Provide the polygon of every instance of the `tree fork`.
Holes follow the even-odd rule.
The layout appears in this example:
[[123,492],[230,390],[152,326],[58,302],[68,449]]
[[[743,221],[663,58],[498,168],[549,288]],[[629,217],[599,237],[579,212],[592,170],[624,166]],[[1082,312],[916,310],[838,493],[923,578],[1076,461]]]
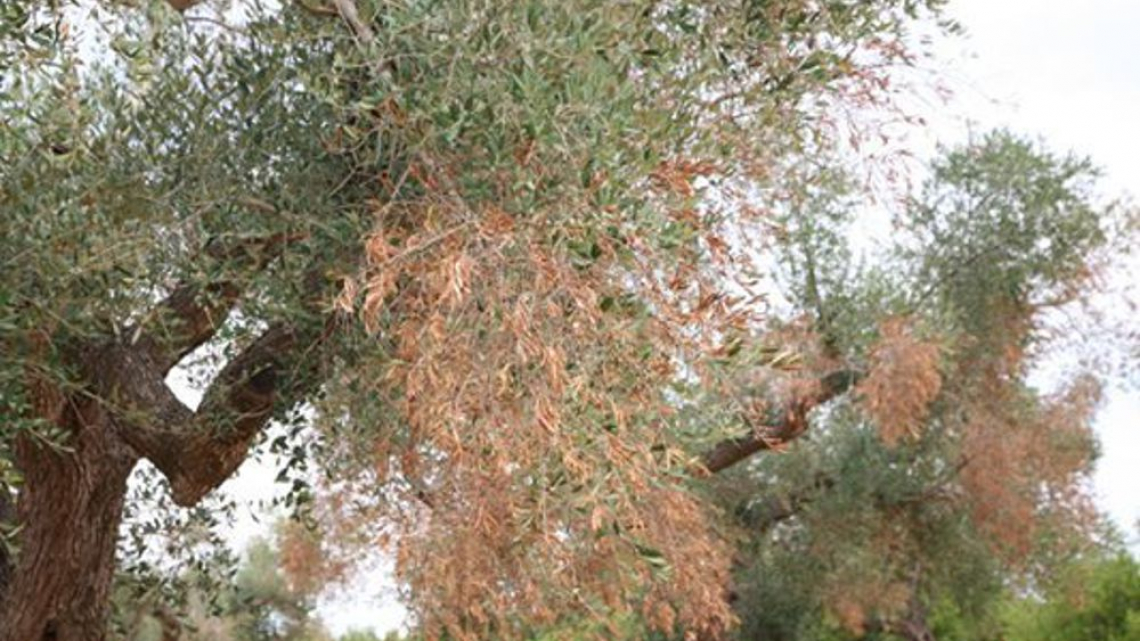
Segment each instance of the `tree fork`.
[[[314,267],[303,284],[310,303],[307,313],[326,322],[275,322],[216,374],[196,412],[184,406],[164,383],[166,373],[192,351],[212,339],[242,294],[242,282],[229,275],[213,282],[179,285],[133,328],[121,333],[122,338],[90,342],[69,355],[85,382],[83,391],[60,397],[42,415],[71,434],[66,449],[54,448],[26,436],[17,443],[17,463],[26,478],[15,500],[23,547],[15,561],[6,590],[0,568],[0,641],[97,641],[105,638],[117,538],[130,473],[140,458],[149,458],[171,483],[176,504],[190,507],[227,479],[246,458],[250,444],[278,411],[303,401],[318,389],[322,379],[320,353],[339,319],[319,309],[317,303],[328,284]],[[849,390],[860,373],[844,370],[820,378],[818,392],[787,407],[782,421],[719,444],[704,457],[706,471],[716,473],[774,444],[800,435],[808,410]],[[266,269],[282,247],[300,237],[280,235],[264,239],[242,239],[237,246],[208,244],[201,257],[240,274]]]
[[[145,318],[161,332],[144,325],[124,333],[124,340],[94,339],[65,353],[82,378],[82,390],[65,394],[51,382],[28,376],[28,389],[37,398],[34,413],[69,434],[64,446],[51,445],[24,433],[15,442],[15,462],[25,478],[17,493],[0,492],[0,518],[18,523],[20,548],[14,560],[0,552],[0,641],[99,641],[106,638],[116,547],[130,473],[141,457],[149,457],[170,480],[178,504],[191,506],[232,474],[246,456],[249,445],[278,408],[295,404],[313,391],[320,381],[312,364],[321,361],[311,350],[326,339],[332,325],[304,327],[281,323],[272,326],[221,370],[207,391],[202,408],[195,413],[178,402],[164,382],[167,371],[193,349],[212,338],[242,292],[231,280],[198,285],[180,285]],[[206,256],[248,270],[265,269],[278,247],[291,238],[273,237],[266,241],[242,241],[240,255],[219,253],[219,246],[207,247]],[[323,282],[315,278],[305,284],[315,300]]]

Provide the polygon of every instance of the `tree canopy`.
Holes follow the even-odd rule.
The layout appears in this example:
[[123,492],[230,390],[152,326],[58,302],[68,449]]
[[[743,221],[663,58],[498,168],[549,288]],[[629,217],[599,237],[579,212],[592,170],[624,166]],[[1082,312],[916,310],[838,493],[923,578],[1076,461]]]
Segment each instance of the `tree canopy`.
[[[1087,495],[1099,378],[1081,370],[1052,395],[1029,386],[1029,366],[1044,347],[1046,313],[1080,304],[1095,290],[1098,261],[1127,241],[1121,209],[1100,202],[1089,161],[1055,154],[1006,131],[946,152],[898,214],[891,249],[859,261],[848,240],[867,195],[845,155],[880,136],[864,126],[877,113],[899,113],[889,70],[914,62],[908,28],[918,20],[940,20],[941,1],[355,0],[221,3],[15,3],[0,12],[0,413],[0,520],[8,521],[0,564],[0,639],[105,639],[113,586],[157,579],[148,547],[166,519],[217,519],[209,496],[256,450],[276,453],[297,524],[280,543],[285,574],[305,594],[347,575],[361,553],[390,549],[417,630],[428,638],[533,638],[568,625],[593,634],[798,637],[814,626],[924,638],[938,609],[981,610],[1013,580],[1036,586],[1057,562],[1087,552],[1102,525]],[[197,406],[180,401],[166,380],[187,372],[203,392]],[[166,554],[202,558],[209,542],[192,541]]]

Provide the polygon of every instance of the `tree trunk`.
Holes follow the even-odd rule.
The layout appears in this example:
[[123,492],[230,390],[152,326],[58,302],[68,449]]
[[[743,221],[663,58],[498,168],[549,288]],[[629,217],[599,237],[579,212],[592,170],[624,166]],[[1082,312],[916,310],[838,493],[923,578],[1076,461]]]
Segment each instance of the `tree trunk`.
[[908,641],[937,641],[935,634],[928,624],[924,607],[915,600],[909,612],[903,617],[885,619],[873,618],[865,622],[864,632],[885,632],[902,638]]
[[934,634],[929,628],[925,621],[917,620],[911,620],[903,623],[899,626],[898,633],[909,641],[936,641]]
[[[23,410],[69,435],[62,449],[27,431],[14,438],[15,461],[24,481],[17,489],[0,486],[0,520],[18,525],[20,548],[14,560],[0,547],[0,641],[92,641],[106,638],[117,539],[131,469],[144,456],[168,479],[175,504],[190,507],[232,475],[247,455],[250,444],[278,409],[291,408],[309,396],[321,383],[318,351],[340,317],[324,313],[322,293],[328,288],[322,268],[306,271],[305,285],[312,298],[305,310],[324,323],[274,322],[220,370],[205,390],[203,401],[195,411],[181,403],[163,381],[173,367],[216,335],[243,291],[234,280],[181,283],[141,318],[147,322],[104,337],[70,337],[47,328],[29,332],[30,363],[61,358],[78,377],[66,385],[37,367],[28,367],[25,391],[31,410]],[[289,244],[306,235],[278,234],[229,244],[208,242],[201,253],[202,266],[226,266],[218,273],[259,272]],[[12,409],[0,398],[0,421]]]
[[115,567],[115,546],[125,498],[128,477],[138,458],[118,437],[111,419],[95,400],[77,402],[73,398],[60,422],[72,433],[64,452],[24,436],[17,440],[15,455],[25,480],[18,494],[17,507],[21,547],[0,605],[0,641],[91,641],[106,639],[111,585]]

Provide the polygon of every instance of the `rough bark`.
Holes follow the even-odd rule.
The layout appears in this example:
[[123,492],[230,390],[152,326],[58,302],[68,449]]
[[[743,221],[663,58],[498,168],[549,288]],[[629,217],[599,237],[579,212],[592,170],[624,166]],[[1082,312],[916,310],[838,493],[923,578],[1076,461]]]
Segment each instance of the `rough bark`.
[[[145,376],[121,392],[128,407],[142,415],[153,417],[152,421],[129,426],[120,432],[121,437],[156,466],[171,483],[174,501],[180,506],[191,506],[224,481],[241,465],[252,441],[268,422],[275,410],[292,405],[308,396],[319,384],[319,354],[315,351],[321,344],[321,335],[285,324],[272,326],[222,369],[208,389],[198,410],[194,412],[182,404],[160,380]],[[122,369],[131,369],[146,357],[123,358]]]
[[[179,285],[140,322],[139,326],[119,335],[72,346],[67,357],[81,377],[79,390],[65,393],[45,382],[29,382],[45,400],[36,406],[38,416],[64,429],[71,436],[62,450],[24,435],[16,444],[16,461],[25,479],[14,499],[22,549],[12,565],[0,556],[0,641],[97,640],[105,638],[116,542],[130,471],[142,457],[151,460],[170,482],[176,504],[190,507],[228,478],[244,460],[251,442],[277,413],[311,396],[322,382],[321,353],[335,320],[272,323],[217,374],[196,411],[182,405],[165,385],[166,374],[189,353],[212,338],[242,294],[241,275],[265,268],[279,248],[296,237],[277,236],[206,247],[201,259],[219,266],[217,281]],[[713,474],[803,432],[808,410],[848,390],[858,375],[844,370],[822,378],[816,395],[796,401],[779,421],[718,445],[704,457],[705,467]],[[326,284],[315,268],[304,282],[314,306],[304,312],[317,320],[323,315],[315,304]],[[11,495],[0,491],[0,513],[12,507]]]
[[191,506],[227,479],[246,457],[250,443],[281,404],[292,404],[314,389],[319,378],[299,375],[313,370],[302,368],[298,340],[307,335],[286,326],[273,326],[224,368],[209,389],[201,408],[195,413],[178,402],[163,381],[163,367],[146,352],[113,343],[84,353],[85,376],[91,383],[83,392],[67,399],[61,424],[70,434],[66,449],[54,448],[25,436],[17,444],[17,463],[24,476],[17,503],[21,548],[0,608],[0,641],[92,640],[104,638],[115,548],[129,474],[140,457],[147,457],[169,478],[177,504]]
[[[7,487],[0,485],[0,529],[0,534],[7,535],[11,528],[15,527],[18,522],[15,511],[15,498]],[[10,556],[6,545],[0,545],[0,597],[5,594],[10,581],[14,559]]]
[[17,507],[21,547],[0,610],[0,641],[97,640],[105,638],[116,539],[123,508],[127,478],[138,458],[117,438],[110,427],[111,417],[96,401],[72,402],[64,418],[72,434],[68,451],[58,450],[24,436],[16,444],[16,461],[25,476]]
[[[165,383],[165,374],[188,353],[213,337],[242,291],[234,280],[220,279],[209,284],[178,286],[137,328],[116,338],[89,340],[66,349],[66,360],[80,376],[79,390],[66,392],[37,376],[28,376],[35,415],[61,428],[69,436],[63,447],[50,445],[25,433],[15,441],[15,461],[25,480],[14,495],[20,547],[15,560],[0,551],[0,641],[92,641],[106,638],[116,543],[130,472],[141,458],[149,458],[170,481],[177,504],[191,506],[227,479],[246,457],[250,443],[278,410],[295,404],[313,392],[320,383],[317,351],[330,328],[317,322],[273,324],[221,370],[207,390],[202,404],[196,412],[179,403]],[[223,251],[216,244],[204,254],[230,268],[263,269],[285,237],[264,241],[244,241]],[[0,514],[11,512],[13,493],[0,487]],[[323,281],[313,280],[314,301]]]

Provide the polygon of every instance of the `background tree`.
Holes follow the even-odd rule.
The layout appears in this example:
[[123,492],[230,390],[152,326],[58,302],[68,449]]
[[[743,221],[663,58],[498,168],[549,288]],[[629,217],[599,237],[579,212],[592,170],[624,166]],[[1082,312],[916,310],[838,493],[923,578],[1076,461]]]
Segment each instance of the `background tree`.
[[723,480],[722,494],[749,542],[738,569],[744,637],[790,639],[886,633],[908,639],[985,638],[999,630],[997,603],[1006,591],[1042,585],[1073,560],[1095,553],[1104,532],[1087,491],[1096,450],[1091,425],[1103,372],[1069,372],[1056,393],[1042,392],[1027,381],[1034,359],[1048,354],[1047,314],[1094,291],[1093,272],[1116,216],[1112,208],[1097,206],[1090,190],[1095,174],[1086,160],[1053,155],[1006,132],[994,132],[965,147],[949,151],[934,165],[929,183],[899,221],[892,249],[874,262],[853,267],[844,230],[853,208],[843,182],[816,177],[803,203],[789,207],[784,225],[785,281],[793,310],[824,334],[824,345],[870,367],[855,394],[817,415],[813,431],[784,457],[761,458]]
[[1011,600],[1003,614],[1008,638],[1015,641],[1032,641],[1040,639],[1077,640],[1105,639],[1112,641],[1140,638],[1140,564],[1124,551],[1085,559],[1069,568],[1051,584],[1043,600],[1038,594]]
[[163,641],[170,639],[229,641],[331,641],[334,637],[326,631],[314,615],[314,595],[305,591],[311,586],[292,581],[283,568],[281,547],[284,537],[279,535],[274,541],[255,539],[248,547],[240,564],[223,557],[215,559],[218,566],[207,570],[223,573],[231,580],[224,583],[197,575],[203,570],[192,569],[174,581],[142,576],[137,572],[123,576],[116,586],[112,627],[117,636],[132,641]]

